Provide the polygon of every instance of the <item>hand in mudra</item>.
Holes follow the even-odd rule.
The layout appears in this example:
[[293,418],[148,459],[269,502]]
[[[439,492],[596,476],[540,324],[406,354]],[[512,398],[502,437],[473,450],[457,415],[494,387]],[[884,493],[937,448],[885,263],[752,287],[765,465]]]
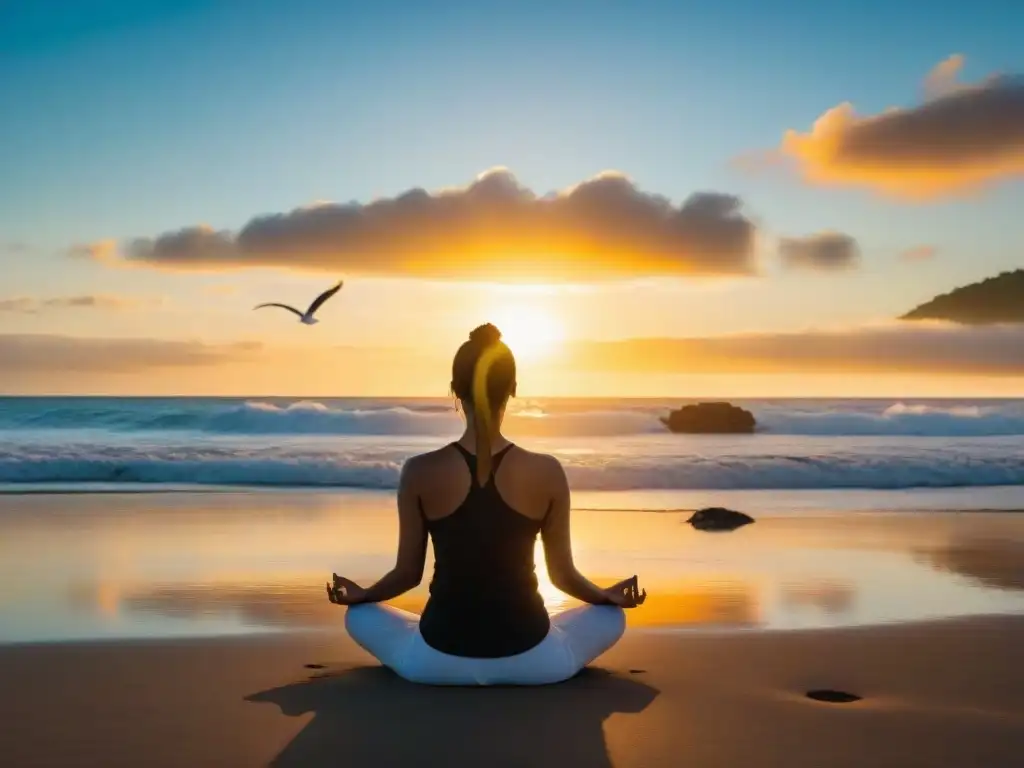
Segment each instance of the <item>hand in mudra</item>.
[[354,605],[362,601],[367,591],[351,580],[339,576],[335,573],[333,576],[333,584],[326,584],[327,594],[331,603],[338,605]]
[[632,608],[641,605],[645,600],[647,595],[645,590],[641,591],[638,585],[638,577],[635,575],[605,589],[604,591],[610,601],[616,605],[623,608]]

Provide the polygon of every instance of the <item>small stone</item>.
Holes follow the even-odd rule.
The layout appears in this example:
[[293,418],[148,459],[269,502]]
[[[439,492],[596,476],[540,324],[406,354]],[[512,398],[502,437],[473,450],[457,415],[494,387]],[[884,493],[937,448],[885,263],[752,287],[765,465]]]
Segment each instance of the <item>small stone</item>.
[[756,521],[746,513],[719,507],[712,507],[696,511],[686,522],[692,525],[695,529],[703,531],[731,531]]

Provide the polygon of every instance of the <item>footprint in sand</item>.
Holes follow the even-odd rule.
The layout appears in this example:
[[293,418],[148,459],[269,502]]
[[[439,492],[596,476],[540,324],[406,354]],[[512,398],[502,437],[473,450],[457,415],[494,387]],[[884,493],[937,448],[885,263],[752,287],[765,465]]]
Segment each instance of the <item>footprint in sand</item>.
[[829,703],[851,703],[861,700],[861,696],[847,692],[829,689],[817,689],[806,692],[806,696],[811,699],[818,701]]

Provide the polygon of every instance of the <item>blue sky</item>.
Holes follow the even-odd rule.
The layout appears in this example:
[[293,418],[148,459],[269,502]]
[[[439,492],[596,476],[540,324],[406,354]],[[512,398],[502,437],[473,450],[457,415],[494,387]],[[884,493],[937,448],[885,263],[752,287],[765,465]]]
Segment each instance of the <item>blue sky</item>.
[[[771,235],[804,235],[828,228],[850,233],[860,241],[864,265],[855,275],[796,276],[749,283],[733,297],[749,309],[742,322],[716,307],[713,289],[651,289],[648,315],[632,319],[626,330],[641,336],[669,326],[682,332],[778,329],[877,321],[960,284],[1022,265],[1024,190],[1019,180],[994,185],[971,197],[920,203],[893,201],[861,189],[817,188],[778,174],[750,175],[731,163],[740,153],[777,147],[786,129],[808,130],[818,115],[847,100],[862,114],[919,102],[927,71],[954,52],[966,55],[964,80],[1024,70],[1024,5],[1012,1],[977,4],[906,2],[521,2],[502,4],[459,2],[135,2],[38,0],[0,3],[0,243],[27,243],[32,253],[0,253],[7,296],[103,293],[169,296],[180,304],[224,278],[114,269],[61,255],[70,244],[154,234],[198,223],[234,230],[258,213],[285,211],[316,200],[365,201],[419,186],[429,189],[465,184],[487,168],[507,165],[523,183],[540,192],[561,189],[609,168],[624,172],[642,189],[680,200],[696,190],[736,193]],[[351,291],[353,305],[367,311],[391,291],[446,293],[447,286],[386,286],[370,281]],[[59,332],[69,319],[58,316],[0,317],[0,331]],[[252,277],[245,287],[255,295],[281,284],[298,299],[323,280]],[[79,320],[81,332],[115,333],[122,318],[97,316]],[[899,252],[924,243],[939,248],[933,261],[908,266]],[[153,335],[172,336],[166,317],[134,326]],[[180,315],[175,328],[197,333],[211,324]],[[222,317],[223,337],[245,337],[245,326]],[[686,307],[713,319],[696,324]],[[341,340],[359,343],[347,330]]]

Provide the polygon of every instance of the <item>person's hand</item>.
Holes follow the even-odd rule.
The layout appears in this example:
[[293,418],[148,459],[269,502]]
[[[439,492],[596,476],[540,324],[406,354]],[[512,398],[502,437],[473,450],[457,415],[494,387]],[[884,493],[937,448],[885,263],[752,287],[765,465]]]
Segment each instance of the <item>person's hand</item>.
[[603,590],[611,603],[623,608],[632,608],[641,605],[645,600],[647,595],[645,590],[640,590],[638,586],[638,577],[635,575]]
[[328,597],[331,603],[338,605],[353,605],[361,602],[365,596],[366,590],[354,582],[346,578],[338,576],[337,573],[333,574],[333,585],[329,583],[326,586]]

